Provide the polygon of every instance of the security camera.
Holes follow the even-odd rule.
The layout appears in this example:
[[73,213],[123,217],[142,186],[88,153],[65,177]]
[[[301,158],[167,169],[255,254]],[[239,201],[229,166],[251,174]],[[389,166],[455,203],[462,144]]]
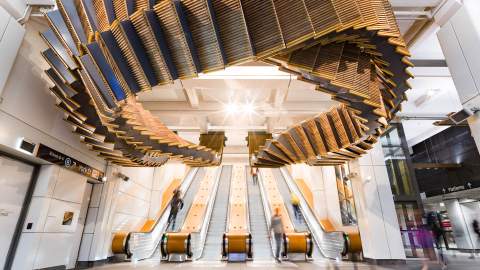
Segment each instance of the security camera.
[[121,178],[122,180],[127,181],[129,180],[129,177],[124,174],[119,172],[118,174],[117,172],[117,177]]

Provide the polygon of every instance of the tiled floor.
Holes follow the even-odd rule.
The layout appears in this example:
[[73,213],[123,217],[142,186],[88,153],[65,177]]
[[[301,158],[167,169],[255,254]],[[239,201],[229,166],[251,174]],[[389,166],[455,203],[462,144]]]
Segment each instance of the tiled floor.
[[[288,269],[311,270],[323,269],[328,270],[387,270],[391,269],[410,270],[418,270],[422,269],[422,263],[418,260],[409,260],[406,265],[396,265],[382,266],[370,265],[362,263],[358,263],[342,262],[338,263],[331,261],[322,261],[303,263],[284,262],[278,265],[272,261],[237,263],[228,263],[215,261],[209,262],[208,261],[181,263],[160,263],[157,261],[146,261],[135,263],[125,263],[105,265],[94,269],[117,270],[121,270],[134,269],[138,270],[151,269],[161,269],[200,270],[204,269],[215,270],[224,270],[271,269]],[[461,254],[456,256],[449,256],[449,261],[448,270],[480,270],[480,256],[473,259],[468,258],[468,255]],[[431,261],[428,270],[439,270],[442,268],[437,264]]]

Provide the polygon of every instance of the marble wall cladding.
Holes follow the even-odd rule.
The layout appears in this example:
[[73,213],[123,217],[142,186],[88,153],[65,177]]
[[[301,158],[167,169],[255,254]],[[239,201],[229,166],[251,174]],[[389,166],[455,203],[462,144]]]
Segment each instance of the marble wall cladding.
[[357,160],[349,164],[352,175],[352,186],[354,194],[359,228],[362,240],[364,257],[374,259],[405,259],[405,254],[402,242],[391,189],[387,171],[384,161],[382,149],[380,144],[376,144],[374,149],[370,150],[368,154]]
[[[188,170],[187,166],[180,163],[170,162],[159,168],[124,168],[116,166],[110,166],[107,175],[107,183],[100,185],[95,185],[92,192],[92,196],[86,221],[84,233],[79,253],[78,261],[93,261],[102,260],[113,255],[111,251],[111,241],[114,234],[120,231],[138,231],[147,219],[154,218],[159,210],[164,190],[171,182],[175,178],[182,179]],[[129,177],[129,181],[124,181],[116,176],[120,172]]]
[[25,33],[25,29],[19,24],[13,16],[11,16],[7,10],[0,6],[0,57],[2,60],[2,65],[0,65],[0,96],[1,96],[13,65],[18,51],[20,47],[23,37]]
[[[76,256],[81,239],[81,234],[90,196],[90,188],[85,177],[54,165],[44,165],[41,169],[29,208],[13,264],[13,269],[33,269],[62,266],[70,268],[75,266]],[[72,220],[65,219],[65,213],[73,213]]]
[[0,269],[4,266],[6,261],[8,252],[12,242],[16,228],[26,196],[27,191],[30,184],[33,171],[33,166],[28,165],[9,158],[4,157],[0,155],[0,232]]

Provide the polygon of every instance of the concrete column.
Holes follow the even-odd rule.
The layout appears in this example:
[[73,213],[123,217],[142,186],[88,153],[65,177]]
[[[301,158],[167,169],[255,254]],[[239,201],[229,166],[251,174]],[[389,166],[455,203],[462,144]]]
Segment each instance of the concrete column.
[[406,258],[397,218],[388,176],[381,145],[378,143],[369,153],[361,158],[350,163],[350,168],[353,192],[354,192],[358,223],[359,230],[361,235],[364,257],[375,261],[380,260],[405,260]]

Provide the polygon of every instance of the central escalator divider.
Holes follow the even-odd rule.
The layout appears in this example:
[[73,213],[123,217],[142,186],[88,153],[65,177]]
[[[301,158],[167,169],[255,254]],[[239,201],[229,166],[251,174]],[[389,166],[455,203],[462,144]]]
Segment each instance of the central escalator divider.
[[198,243],[192,238],[196,239],[201,232],[204,225],[210,203],[215,193],[218,176],[218,167],[205,168],[205,175],[199,185],[200,185],[186,216],[180,230],[176,232],[167,232],[163,234],[160,246],[162,260],[169,260],[182,261],[192,258],[194,247],[191,246]]
[[240,165],[234,165],[230,188],[230,197],[228,205],[228,223],[223,237],[222,250],[222,256],[229,261],[244,261],[252,258],[252,239],[249,228],[248,211],[247,187],[245,171],[245,167]]
[[203,247],[203,251],[201,254],[201,261],[220,261],[222,257],[221,252],[222,235],[224,233],[227,221],[228,208],[225,206],[228,204],[231,180],[232,172],[232,165],[224,165],[222,169],[218,186],[218,190],[215,196],[215,200],[210,220],[209,219],[208,229]]

